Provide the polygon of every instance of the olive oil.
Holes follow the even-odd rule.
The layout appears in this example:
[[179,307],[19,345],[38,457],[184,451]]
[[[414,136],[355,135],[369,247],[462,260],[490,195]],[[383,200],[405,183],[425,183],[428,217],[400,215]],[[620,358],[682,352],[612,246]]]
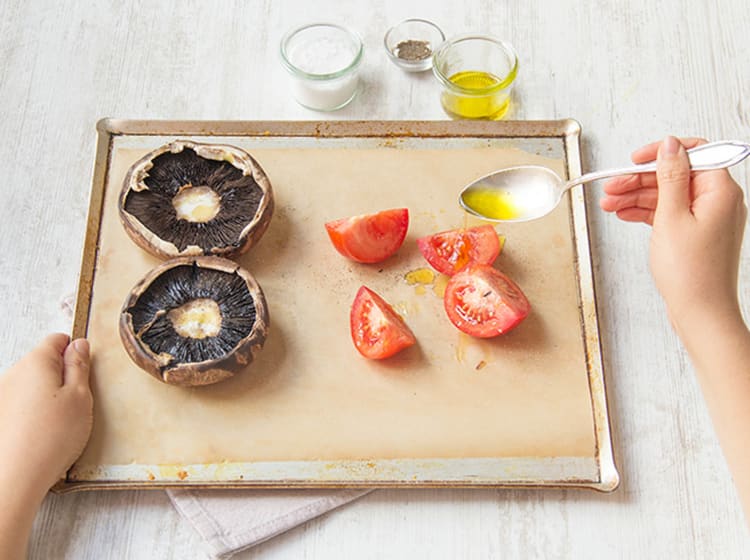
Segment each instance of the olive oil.
[[420,268],[407,272],[404,276],[404,278],[408,284],[414,286],[415,294],[421,296],[426,293],[426,286],[433,284],[435,278],[435,274],[430,268]]
[[426,287],[431,285],[433,291],[438,297],[443,298],[449,277],[443,274],[436,274],[431,268],[419,268],[408,272],[403,276],[407,283],[414,286],[416,295],[424,295],[426,292]]
[[407,272],[404,276],[404,278],[409,285],[428,285],[433,283],[435,278],[435,274],[430,268],[420,268]]
[[446,275],[440,273],[436,278],[433,286],[433,290],[435,294],[440,298],[444,297],[445,292],[448,282],[451,278]]
[[498,77],[488,72],[482,71],[463,71],[452,75],[448,79],[460,91],[446,90],[442,96],[442,103],[445,109],[450,115],[462,118],[496,120],[501,118],[508,112],[510,99],[506,84]]
[[462,194],[462,199],[465,205],[479,214],[488,218],[502,220],[510,220],[519,218],[524,214],[523,210],[509,193],[490,188],[482,189],[470,190]]

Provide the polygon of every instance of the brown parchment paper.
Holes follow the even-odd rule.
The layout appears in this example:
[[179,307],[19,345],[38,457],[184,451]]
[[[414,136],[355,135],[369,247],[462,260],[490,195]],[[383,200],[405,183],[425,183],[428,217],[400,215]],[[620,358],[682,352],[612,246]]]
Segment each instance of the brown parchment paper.
[[[382,148],[263,148],[250,150],[269,175],[278,204],[269,229],[258,245],[238,261],[258,278],[269,303],[271,327],[265,349],[245,373],[217,385],[190,389],[165,385],[138,369],[123,350],[117,331],[118,313],[131,287],[159,261],[140,250],[126,235],[117,217],[116,198],[128,167],[148,150],[113,147],[106,187],[88,328],[93,357],[94,429],[90,442],[70,474],[80,481],[98,465],[152,464],[170,465],[231,462],[350,459],[596,456],[596,443],[580,322],[567,200],[549,217],[531,223],[496,226],[507,240],[496,266],[517,280],[534,307],[525,322],[509,334],[490,340],[473,339],[457,331],[446,318],[441,297],[446,278],[429,285],[408,285],[405,274],[427,266],[415,244],[417,237],[477,222],[467,219],[456,203],[460,186],[501,166],[540,163],[564,176],[563,161],[533,155],[520,150],[484,147],[431,149],[389,147],[387,141]],[[322,225],[328,220],[395,207],[409,207],[411,219],[408,237],[396,256],[379,265],[360,265],[344,259],[333,248]],[[364,284],[379,293],[403,315],[419,344],[383,362],[368,361],[357,353],[349,336],[349,307],[359,287]]]

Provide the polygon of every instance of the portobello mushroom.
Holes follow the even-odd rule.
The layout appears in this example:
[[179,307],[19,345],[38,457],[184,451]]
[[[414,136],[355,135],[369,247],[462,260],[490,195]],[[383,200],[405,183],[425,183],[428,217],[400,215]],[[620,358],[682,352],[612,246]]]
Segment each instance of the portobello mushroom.
[[269,316],[263,292],[253,276],[234,262],[223,258],[204,257],[179,257],[165,262],[151,271],[132,289],[123,306],[119,320],[120,338],[131,359],[142,369],[165,383],[184,386],[195,386],[215,383],[234,375],[250,364],[265,342],[269,326]]
[[178,140],[154,150],[133,164],[127,173],[118,202],[119,215],[126,231],[136,244],[152,254],[162,258],[198,255],[234,256],[245,252],[259,240],[268,227],[274,207],[272,188],[266,174],[256,160],[246,152],[233,146],[205,144]]

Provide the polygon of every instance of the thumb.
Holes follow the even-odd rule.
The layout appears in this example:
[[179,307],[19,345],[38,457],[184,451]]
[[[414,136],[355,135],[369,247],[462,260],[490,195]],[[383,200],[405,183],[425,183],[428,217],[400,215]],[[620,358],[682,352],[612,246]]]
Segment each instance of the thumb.
[[657,160],[658,199],[655,214],[656,220],[661,216],[672,216],[687,212],[690,207],[690,163],[685,149],[676,137],[667,136],[658,149]]
[[77,339],[70,343],[65,350],[63,355],[64,365],[64,372],[63,377],[64,381],[64,385],[81,385],[88,386],[90,365],[89,350],[89,342],[85,339]]

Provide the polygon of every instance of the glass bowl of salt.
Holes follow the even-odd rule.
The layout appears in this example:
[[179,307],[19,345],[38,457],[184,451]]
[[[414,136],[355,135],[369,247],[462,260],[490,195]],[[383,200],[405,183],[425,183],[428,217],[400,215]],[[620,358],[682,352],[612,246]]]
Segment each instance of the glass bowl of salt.
[[282,62],[290,76],[290,86],[293,97],[299,104],[310,109],[320,111],[333,111],[344,107],[356,96],[359,86],[359,69],[363,56],[363,43],[357,34],[339,25],[328,23],[314,23],[289,31],[281,40],[280,53]]
[[384,45],[389,57],[394,64],[405,71],[414,72],[420,72],[428,70],[432,67],[433,54],[445,40],[445,36],[439,27],[430,21],[419,19],[407,19],[390,28],[384,36]]

